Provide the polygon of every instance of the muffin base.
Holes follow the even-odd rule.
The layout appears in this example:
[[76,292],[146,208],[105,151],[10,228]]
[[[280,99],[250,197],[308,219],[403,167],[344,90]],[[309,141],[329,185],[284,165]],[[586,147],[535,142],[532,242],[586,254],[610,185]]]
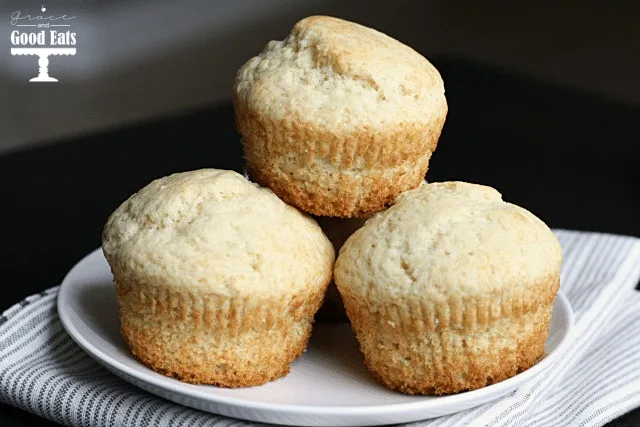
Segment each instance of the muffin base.
[[289,372],[291,363],[304,352],[310,336],[315,313],[321,305],[324,293],[275,300],[256,297],[225,297],[213,295],[197,295],[192,292],[168,291],[160,287],[116,282],[122,336],[135,357],[156,372],[191,383],[208,384],[232,388],[260,385],[284,376]]
[[[481,388],[507,379],[531,367],[543,356],[545,343],[547,338],[551,307],[542,307],[535,313],[526,315],[517,322],[505,321],[493,326],[495,336],[511,341],[511,345],[480,350],[482,338],[469,334],[458,334],[454,332],[447,332],[439,336],[427,337],[423,344],[413,347],[414,343],[409,343],[408,348],[400,348],[396,351],[404,357],[396,356],[395,360],[382,360],[375,356],[366,358],[366,365],[373,376],[387,387],[404,393],[434,395],[448,394]],[[520,336],[521,331],[526,331]]]
[[[262,356],[251,361],[232,356],[233,348],[226,349],[222,348],[217,349],[215,357],[210,357],[194,364],[190,357],[194,350],[192,339],[183,340],[173,339],[182,349],[173,357],[167,357],[164,343],[154,339],[155,331],[151,328],[142,329],[129,326],[121,326],[121,333],[133,355],[146,366],[163,375],[174,378],[187,383],[212,385],[229,388],[235,388],[261,385],[287,375],[290,371],[290,364],[303,353],[309,340],[311,328],[296,345],[282,349],[276,357]],[[247,345],[253,345],[257,349],[262,349],[266,342],[258,336]]]
[[374,377],[389,388],[411,394],[440,395],[476,389],[505,380],[531,367],[543,356],[550,323],[553,303],[559,286],[559,278],[550,278],[531,290],[515,288],[493,298],[464,301],[453,299],[442,305],[408,303],[405,310],[391,300],[371,310],[363,300],[343,293],[343,299],[369,370]]
[[235,120],[238,131],[242,134],[244,158],[250,174],[258,183],[271,189],[284,201],[314,215],[345,218],[362,218],[384,209],[402,192],[415,188],[422,182],[428,169],[429,161],[436,148],[447,114],[446,100],[442,97],[440,104],[423,123],[401,122],[376,129],[365,126],[349,131],[338,129],[328,129],[305,118],[291,116],[284,120],[273,120],[253,110],[241,99],[234,95]]
[[[338,169],[327,169],[310,165],[302,166],[292,169],[279,167],[273,164],[266,164],[253,159],[264,155],[252,156],[245,147],[245,157],[250,173],[258,183],[271,189],[284,201],[310,214],[343,218],[365,218],[390,206],[398,194],[415,188],[422,182],[427,171],[432,152],[425,153],[411,169],[408,165],[387,170],[369,170],[355,173]],[[308,179],[296,175],[309,175]]]

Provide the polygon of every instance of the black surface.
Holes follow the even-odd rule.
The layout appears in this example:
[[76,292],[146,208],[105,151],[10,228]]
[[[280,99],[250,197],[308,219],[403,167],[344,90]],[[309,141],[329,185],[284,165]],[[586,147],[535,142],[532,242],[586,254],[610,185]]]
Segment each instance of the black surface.
[[[637,106],[626,105],[447,58],[433,61],[440,70],[446,83],[450,114],[427,177],[430,181],[463,180],[491,185],[499,189],[507,200],[526,207],[553,227],[600,231],[640,236],[640,149],[637,130],[640,116]],[[241,169],[240,139],[235,131],[231,106],[226,104],[181,116],[76,139],[0,157],[0,223],[4,225],[0,257],[0,311],[26,296],[58,284],[73,264],[100,244],[100,233],[108,214],[132,193],[153,179],[174,172],[206,167]],[[53,425],[25,412],[0,405],[0,426]],[[611,422],[611,426],[640,426],[640,409]]]

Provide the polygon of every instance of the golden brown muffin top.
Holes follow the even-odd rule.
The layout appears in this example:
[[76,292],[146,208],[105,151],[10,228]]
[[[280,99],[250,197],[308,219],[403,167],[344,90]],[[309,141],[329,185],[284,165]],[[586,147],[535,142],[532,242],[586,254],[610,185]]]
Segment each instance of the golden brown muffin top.
[[394,125],[404,122],[424,122],[430,115],[447,108],[444,93],[444,85],[439,73],[429,61],[411,48],[380,32],[358,24],[327,16],[311,16],[298,22],[284,41],[270,41],[261,54],[252,58],[238,71],[234,86],[235,96],[244,102],[250,109],[275,121],[283,120],[310,121],[316,126],[344,131],[350,131],[365,125],[379,126]]
[[463,297],[504,290],[508,288],[533,286],[558,274],[562,260],[562,250],[556,237],[542,221],[525,209],[503,201],[499,192],[490,187],[462,182],[444,182],[426,184],[400,195],[392,207],[376,215],[350,237],[343,246],[335,266],[335,279],[339,286],[343,285],[386,296],[422,295],[434,299],[456,295]]
[[173,175],[155,180],[132,196],[116,209],[107,221],[103,234],[103,251],[112,268],[119,276],[137,282],[175,287],[188,287],[222,295],[234,295],[261,294],[267,296],[297,293],[308,286],[323,286],[329,281],[334,259],[334,251],[332,245],[314,220],[282,201],[269,190],[253,184],[236,172],[212,169],[202,169]]

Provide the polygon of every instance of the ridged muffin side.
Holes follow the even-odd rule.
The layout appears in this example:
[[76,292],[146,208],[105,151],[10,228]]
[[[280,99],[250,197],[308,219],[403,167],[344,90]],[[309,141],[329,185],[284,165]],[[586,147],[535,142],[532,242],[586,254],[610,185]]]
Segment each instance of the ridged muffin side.
[[509,378],[531,367],[543,356],[553,304],[559,285],[559,276],[554,276],[542,281],[533,293],[516,288],[511,292],[474,298],[453,298],[439,303],[419,298],[414,298],[398,301],[390,298],[382,302],[373,303],[362,295],[343,292],[342,297],[365,358],[365,362],[370,372],[381,382],[392,389],[411,394],[447,394],[480,388]]
[[206,169],[173,175],[154,181],[127,200],[110,216],[103,233],[103,250],[114,275],[122,334],[135,356],[152,369],[188,382],[240,387],[262,384],[286,374],[292,361],[302,353],[308,341],[315,313],[320,306],[331,278],[334,253],[332,246],[315,221],[280,200],[270,191],[251,183],[235,172]]
[[238,72],[234,86],[234,103],[237,127],[242,135],[245,159],[252,176],[259,182],[271,188],[286,201],[306,211],[319,216],[362,217],[381,210],[401,192],[415,187],[423,180],[432,154],[436,147],[447,113],[444,85],[438,72],[424,57],[405,45],[375,30],[335,18],[316,16],[298,22],[284,41],[270,42],[260,55],[249,60]]
[[553,303],[558,290],[562,254],[558,241],[546,225],[526,210],[502,201],[499,193],[491,188],[465,183],[434,183],[403,194],[390,209],[373,217],[344,244],[335,266],[334,277],[370,372],[388,387],[411,394],[446,394],[479,388],[506,379],[531,366],[543,356]]
[[146,365],[158,372],[190,383],[209,384],[225,387],[243,387],[263,384],[288,374],[292,362],[304,351],[310,337],[314,315],[322,304],[324,292],[317,290],[301,296],[289,296],[277,298],[244,296],[231,297],[186,290],[171,291],[168,287],[120,281],[116,280],[116,286],[122,335],[135,356]]

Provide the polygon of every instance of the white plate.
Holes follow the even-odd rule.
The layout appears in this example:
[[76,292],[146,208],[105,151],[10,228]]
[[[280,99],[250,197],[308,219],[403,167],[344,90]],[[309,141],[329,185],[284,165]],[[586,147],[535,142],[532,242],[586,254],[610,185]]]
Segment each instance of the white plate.
[[568,345],[573,316],[569,303],[560,293],[554,306],[549,338],[546,344],[547,356],[532,368],[507,380],[478,390],[442,397],[409,396],[388,390],[373,380],[365,368],[354,337],[348,325],[316,325],[307,351],[293,363],[290,374],[284,378],[259,387],[232,389],[187,384],[154,372],[133,358],[119,333],[115,296],[110,270],[100,250],[96,250],[77,264],[64,279],[58,298],[58,312],[63,325],[76,342],[93,357],[113,373],[143,389],[172,401],[206,411],[242,419],[286,425],[378,425],[421,420],[453,413],[486,403],[513,390],[539,373],[559,358]]

